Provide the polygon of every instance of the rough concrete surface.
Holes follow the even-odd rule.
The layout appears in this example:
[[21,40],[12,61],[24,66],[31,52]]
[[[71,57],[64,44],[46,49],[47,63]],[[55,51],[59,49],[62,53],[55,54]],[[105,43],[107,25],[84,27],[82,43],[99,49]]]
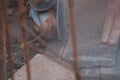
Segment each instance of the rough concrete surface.
[[[31,75],[32,80],[75,80],[74,77],[73,71],[72,73],[70,70],[69,70],[65,68],[59,64],[55,62],[43,55],[38,54],[38,55],[35,56],[30,62],[31,66],[31,70],[32,76]],[[26,65],[25,65],[15,73],[15,80],[27,80],[26,71]]]
[[100,74],[101,80],[120,80],[120,63],[119,65],[120,61],[120,53],[119,55],[120,51],[116,51],[118,52],[116,59],[115,65],[113,67],[107,68],[101,68],[100,70]]
[[[91,52],[88,54],[85,53],[85,50],[81,50],[81,52],[79,48],[79,55],[78,59],[80,68],[87,68],[102,67],[109,67],[114,66],[115,62],[116,54],[117,52],[116,51],[117,49],[112,50],[114,51],[110,50],[110,47],[106,47],[106,49],[104,46],[98,49],[94,47],[94,48],[90,49],[91,47],[90,48],[86,47],[86,52],[88,52],[87,50],[91,49],[90,50],[89,52]],[[73,58],[72,55],[73,57],[72,53],[72,49],[71,40],[69,40],[64,52],[64,55],[63,55],[65,59],[67,59],[71,61],[72,62],[73,62]],[[95,52],[93,52],[94,49],[95,49],[97,49],[94,51],[96,51],[96,55]],[[104,53],[107,52],[109,53]],[[103,50],[105,51],[102,51]]]
[[98,68],[94,68],[90,69],[81,69],[81,73],[83,78],[83,80],[100,80],[100,74],[99,73],[100,69]]
[[[50,58],[44,55],[37,54],[30,62],[31,68],[32,77],[31,75],[32,80],[75,80],[73,71],[62,66],[54,61]],[[94,68],[96,69],[82,69],[81,72],[83,79],[84,80],[99,80],[99,68]],[[15,76],[15,80],[27,80],[26,65],[23,66],[23,67],[16,72],[14,76]]]

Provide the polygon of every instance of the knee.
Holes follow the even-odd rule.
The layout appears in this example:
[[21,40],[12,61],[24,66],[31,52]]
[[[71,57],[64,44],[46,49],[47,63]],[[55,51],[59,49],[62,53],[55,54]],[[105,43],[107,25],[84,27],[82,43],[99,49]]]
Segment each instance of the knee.
[[115,13],[119,11],[119,7],[114,6],[110,6],[108,9],[109,12],[111,13]]

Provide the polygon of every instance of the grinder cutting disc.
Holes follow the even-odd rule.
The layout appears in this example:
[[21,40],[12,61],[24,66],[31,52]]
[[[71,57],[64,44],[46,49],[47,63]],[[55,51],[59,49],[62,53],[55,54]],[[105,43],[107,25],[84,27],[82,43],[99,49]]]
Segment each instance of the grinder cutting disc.
[[29,3],[32,8],[37,11],[45,11],[49,9],[56,4],[56,0],[30,0]]
[[36,26],[34,27],[38,27],[39,31],[41,36],[46,38],[50,38],[57,37],[53,35],[56,34],[56,25],[57,27],[56,22],[57,24],[56,20],[57,22],[55,14],[57,13],[55,11],[50,9],[53,5],[55,0],[40,1],[40,3],[37,1],[36,5],[34,2],[31,2],[36,0],[32,0],[28,3],[30,3],[30,7],[31,7],[29,11],[29,14]]

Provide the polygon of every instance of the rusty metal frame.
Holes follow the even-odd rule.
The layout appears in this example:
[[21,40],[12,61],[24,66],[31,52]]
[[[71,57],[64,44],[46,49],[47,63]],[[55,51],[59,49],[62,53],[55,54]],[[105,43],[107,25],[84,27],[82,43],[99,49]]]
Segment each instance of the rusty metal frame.
[[[3,14],[0,15],[1,19],[0,17],[1,21],[0,22],[3,22],[0,24],[4,24],[0,26],[3,27],[4,30],[0,32],[3,32],[1,33],[0,34],[4,39],[3,42],[3,46],[1,42],[1,47],[5,48],[4,49],[4,52],[1,53],[5,56],[1,56],[4,58],[4,68],[0,68],[4,70],[3,73],[5,75],[1,76],[0,77],[2,77],[4,76],[4,79],[0,79],[1,80],[5,80],[6,78],[6,74],[5,76],[6,70],[6,66],[5,68],[6,62],[6,55],[5,57],[7,51],[8,56],[8,60],[10,68],[10,72],[11,80],[14,80],[14,75],[13,77],[14,72],[13,68],[14,70],[13,61],[13,54],[11,46],[11,40],[9,28],[9,24],[7,10],[7,1],[6,0],[2,1],[1,2],[1,13]],[[1,35],[2,34],[4,35]]]
[[[8,50],[8,54],[9,60],[10,68],[11,76],[10,74],[11,80],[15,80],[13,73],[14,75],[13,68],[14,68],[13,63],[13,52],[11,46],[11,40],[9,26],[7,10],[7,7],[6,0],[0,0],[1,4],[0,2],[0,80],[5,80],[6,78],[6,68],[5,68],[6,63],[5,61],[6,49]],[[36,48],[30,43],[29,43],[27,39],[28,33],[34,37],[35,38],[39,36],[36,34],[27,26],[25,16],[24,14],[25,12],[24,0],[19,0],[19,8],[20,16],[20,20],[22,27],[23,35],[24,33],[23,38],[24,45],[25,57],[26,66],[27,78],[29,80],[31,80],[31,72],[30,65],[29,60],[30,62],[29,52],[30,54],[29,48],[31,48],[39,52],[43,52],[45,55],[50,56],[45,53],[45,52],[38,48]],[[73,49],[74,65],[73,69],[75,74],[76,80],[82,80],[82,79],[78,65],[78,61],[77,60],[78,55],[77,38],[75,28],[74,14],[73,7],[74,9],[73,0],[69,0],[69,11],[70,15],[71,29],[72,45]],[[36,39],[38,41],[50,51],[59,59],[61,60],[64,66],[67,66],[64,63],[70,64],[69,65],[71,68],[71,65],[69,61],[67,61],[64,59],[62,57],[54,48],[49,45],[40,37]],[[7,44],[6,41],[6,37],[7,39]],[[59,35],[59,32],[58,33]]]
[[[22,28],[23,34],[24,34],[23,37],[24,46],[25,58],[26,68],[27,76],[27,80],[31,80],[31,75],[30,62],[29,63],[30,59],[30,54],[29,56],[30,52],[29,49],[29,45],[25,43],[27,43],[27,35],[28,37],[26,29]],[[22,26],[26,27],[26,20],[24,14],[25,11],[24,6],[24,0],[19,0],[20,5],[19,6],[20,17],[20,21]]]

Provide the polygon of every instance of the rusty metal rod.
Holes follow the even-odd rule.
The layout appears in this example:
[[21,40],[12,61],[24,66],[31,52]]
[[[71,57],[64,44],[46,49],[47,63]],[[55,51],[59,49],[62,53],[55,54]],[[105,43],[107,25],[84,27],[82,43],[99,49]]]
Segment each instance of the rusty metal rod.
[[[49,49],[47,50],[50,50],[57,58],[61,60],[65,63],[71,65],[69,61],[66,60],[56,51],[49,45],[41,38],[39,38],[38,41],[47,48]],[[27,32],[30,33],[33,37],[37,37],[39,35],[37,35],[29,28],[28,28],[26,24],[23,26],[21,27],[23,27],[27,30],[25,31],[29,31]]]
[[[41,38],[37,39],[40,43],[53,53],[54,55],[59,57],[59,58],[63,59],[61,55],[49,45],[40,37]],[[35,38],[39,36],[33,32],[27,25],[28,24],[22,23],[25,24],[21,27],[23,28],[30,34],[34,37],[35,37]]]
[[0,0],[0,80],[5,80],[6,78],[6,57],[5,59],[6,55],[6,38],[5,29],[5,25],[4,12],[3,13],[4,6],[3,8],[4,4],[3,6],[4,2],[4,0]]
[[8,62],[10,66],[10,74],[11,80],[15,80],[14,77],[14,69],[13,56],[13,51],[11,45],[11,41],[9,29],[7,24],[6,29],[6,33],[7,45],[6,44],[8,55]]
[[70,16],[71,28],[71,32],[72,44],[73,50],[74,64],[74,69],[76,80],[82,80],[82,79],[78,65],[78,59],[77,61],[78,57],[78,51],[77,42],[76,29],[74,18],[74,14],[73,7],[74,9],[74,4],[73,0],[69,0],[69,12]]
[[[5,46],[5,42],[7,41],[5,40],[5,29],[1,22],[2,22],[2,19],[3,17],[1,17],[1,12],[0,12],[0,80],[5,80],[5,78],[6,76],[5,76],[5,71],[6,71],[5,66],[7,64],[5,63],[5,56],[6,56],[6,46]],[[1,11],[1,10],[0,10]]]
[[60,64],[64,67],[70,70],[73,70],[73,68],[71,64],[67,62],[65,61],[67,60],[62,60],[57,56],[55,57],[59,58],[57,60],[55,59],[51,56],[46,53],[46,52],[39,48],[31,44],[29,44],[29,48],[30,48],[38,52],[42,55],[44,55],[48,57],[59,64]]
[[[29,43],[29,41],[25,44],[29,44],[29,48],[36,51],[40,53],[47,54],[45,55],[51,56],[49,55],[44,51],[42,49],[35,46],[31,43],[31,41]],[[60,59],[63,63],[64,61],[64,64],[67,64],[71,66],[72,68],[72,64],[68,61],[63,58],[61,59],[61,57],[56,55],[54,56],[58,58],[59,61]],[[33,40],[32,41],[33,42],[41,37],[39,37],[39,36]],[[57,53],[52,53],[55,54]],[[65,66],[67,65],[63,65]],[[19,42],[20,44],[20,41]]]
[[[54,58],[53,60],[57,62],[63,66],[68,69],[71,70],[73,70],[72,65],[70,62],[64,59],[62,59],[58,56],[54,56],[58,58],[58,61],[56,61]],[[27,42],[28,45],[29,43],[29,48],[36,51],[41,54],[48,56],[51,58],[53,57],[49,55],[44,51],[42,49],[35,46],[31,43]],[[38,37],[37,36],[37,38],[38,38]],[[69,66],[68,67],[68,65],[69,65]]]
[[58,58],[58,60],[57,60],[53,58],[51,57],[53,56],[48,55],[46,52],[41,49],[37,47],[32,45],[33,44],[29,44],[29,48],[30,48],[42,54],[42,55],[46,55],[47,56],[56,62],[60,64],[64,67],[68,69],[73,71],[73,69],[72,64],[64,59],[62,59],[58,56],[54,56]]
[[[27,43],[27,34],[26,29],[22,28],[23,34],[24,50],[25,52],[25,58],[26,66],[27,76],[27,80],[31,80],[31,75],[30,62],[29,63],[30,59],[29,52],[30,54],[29,49],[29,45],[25,43]],[[19,4],[20,16],[21,25],[24,26],[25,26],[26,22],[26,21],[25,17],[23,13],[24,13],[24,0],[19,0],[20,6]]]
[[31,49],[40,53],[44,53],[44,51],[42,49],[35,46],[31,44],[29,44],[29,48],[31,48]]
[[6,34],[6,47],[8,55],[8,60],[10,67],[10,74],[11,80],[15,80],[14,77],[14,70],[13,57],[13,51],[11,46],[12,44],[11,43],[11,39],[9,25],[8,17],[7,8],[7,0],[4,0],[4,4],[3,5],[4,9],[3,9],[5,21],[4,25],[5,23],[6,32],[5,30]]
[[[25,62],[27,66],[26,65],[27,71],[28,80],[31,80],[31,73],[30,69],[31,71],[30,66],[30,57],[29,53],[30,53],[28,44],[24,44],[25,56]],[[23,40],[24,38],[23,42],[26,43],[27,43],[27,33],[25,29],[23,29]]]

